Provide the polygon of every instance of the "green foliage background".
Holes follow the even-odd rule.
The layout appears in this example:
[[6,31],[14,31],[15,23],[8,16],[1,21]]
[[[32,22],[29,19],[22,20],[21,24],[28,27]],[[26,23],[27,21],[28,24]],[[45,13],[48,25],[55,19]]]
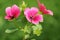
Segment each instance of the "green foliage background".
[[[60,40],[60,0],[40,0],[42,4],[43,2],[46,6],[48,10],[49,9],[53,11],[54,12],[54,16],[44,15],[44,21],[45,22],[41,23],[43,27],[43,29],[42,33],[40,37],[35,36],[34,38],[36,38],[38,40]],[[22,32],[20,32],[18,31],[10,34],[6,34],[5,31],[8,27],[9,28],[13,27],[14,28],[15,27],[14,24],[9,22],[4,19],[5,14],[6,16],[5,12],[5,8],[9,6],[12,6],[13,4],[17,4],[19,7],[21,3],[22,5],[22,0],[0,0],[0,40],[22,40],[22,34],[23,36]],[[36,0],[23,0],[29,5],[27,6],[31,7],[34,6],[32,7],[36,6],[37,8],[37,4]],[[26,21],[22,21],[24,22],[24,24],[20,22],[20,24],[18,21],[18,25],[22,25],[21,26],[25,25]],[[19,17],[21,18],[23,17]],[[22,20],[23,20],[24,19],[22,19]],[[19,19],[19,21],[20,21],[20,20]]]

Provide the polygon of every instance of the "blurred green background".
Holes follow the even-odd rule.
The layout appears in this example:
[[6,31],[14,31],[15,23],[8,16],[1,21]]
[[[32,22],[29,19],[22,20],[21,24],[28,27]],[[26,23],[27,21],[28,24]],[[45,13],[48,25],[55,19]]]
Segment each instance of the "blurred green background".
[[[37,36],[33,38],[36,38],[38,40],[60,40],[60,0],[40,0],[42,4],[43,2],[46,6],[48,10],[49,9],[53,11],[54,15],[55,16],[44,15],[44,22],[42,23],[43,29],[41,36],[37,37]],[[19,7],[21,3],[22,5],[22,0],[0,0],[0,40],[22,40],[22,35],[20,31],[19,33],[19,31],[14,33],[8,34],[5,33],[5,30],[10,27],[15,26],[11,23],[10,23],[4,19],[5,14],[6,16],[5,12],[5,8],[9,6],[12,6],[13,4],[17,4]],[[36,6],[37,8],[37,1],[35,0],[23,0],[27,3],[25,4],[28,4],[29,7],[31,7],[34,6],[32,7]],[[18,22],[18,24],[19,24],[19,23]]]

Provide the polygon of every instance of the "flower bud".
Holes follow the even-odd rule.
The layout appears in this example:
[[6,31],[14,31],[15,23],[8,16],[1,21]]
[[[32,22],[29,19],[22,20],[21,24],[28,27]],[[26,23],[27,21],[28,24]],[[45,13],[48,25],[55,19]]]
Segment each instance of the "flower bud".
[[21,10],[24,10],[26,7],[26,5],[24,1],[23,2],[21,6]]

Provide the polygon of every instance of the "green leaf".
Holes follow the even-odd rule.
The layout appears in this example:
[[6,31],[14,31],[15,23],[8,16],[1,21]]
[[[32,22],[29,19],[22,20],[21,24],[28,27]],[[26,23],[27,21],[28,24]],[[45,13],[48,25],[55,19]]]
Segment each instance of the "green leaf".
[[27,39],[31,36],[28,34],[27,34],[25,35],[25,39]]
[[30,26],[25,26],[24,29],[21,30],[25,32],[23,33],[30,33],[31,31],[29,27]]
[[5,33],[12,33],[18,30],[19,29],[7,29],[6,28]]
[[33,30],[33,34],[36,34],[37,36],[41,36],[40,35],[42,31],[42,26],[40,24],[36,24],[38,25],[32,26]]
[[35,39],[30,39],[33,40],[37,40]]
[[33,31],[33,34],[37,34],[35,35],[40,36],[41,32],[39,29],[37,29]]

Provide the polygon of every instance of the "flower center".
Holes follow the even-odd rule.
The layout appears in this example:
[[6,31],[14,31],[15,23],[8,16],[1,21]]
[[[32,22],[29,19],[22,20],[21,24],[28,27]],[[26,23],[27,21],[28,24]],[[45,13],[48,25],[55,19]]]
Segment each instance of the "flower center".
[[15,18],[13,17],[15,16],[11,16],[11,19]]
[[34,18],[35,17],[31,16],[30,17],[31,23],[32,21]]
[[30,19],[33,19],[31,15]]
[[10,19],[14,19],[14,16],[10,16],[9,15]]

